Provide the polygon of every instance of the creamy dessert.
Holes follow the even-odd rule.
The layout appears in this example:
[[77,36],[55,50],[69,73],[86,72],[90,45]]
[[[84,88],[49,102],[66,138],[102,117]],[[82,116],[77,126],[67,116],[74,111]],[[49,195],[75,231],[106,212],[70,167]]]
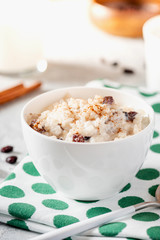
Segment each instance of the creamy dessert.
[[98,95],[93,98],[86,99],[81,99],[70,97],[66,97],[57,102],[54,103],[48,107],[42,112],[39,114],[34,114],[30,113],[28,116],[28,125],[36,131],[40,133],[48,136],[55,139],[64,140],[70,142],[80,142],[84,143],[101,142],[111,141],[133,135],[143,130],[149,123],[149,118],[144,111],[140,110],[135,110],[132,108],[126,106],[122,106],[117,103],[112,96],[105,96],[103,97]]

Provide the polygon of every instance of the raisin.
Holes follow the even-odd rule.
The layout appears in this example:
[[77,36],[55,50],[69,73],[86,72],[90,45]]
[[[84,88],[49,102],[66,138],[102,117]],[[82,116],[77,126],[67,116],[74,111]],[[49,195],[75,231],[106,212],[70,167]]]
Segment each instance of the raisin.
[[11,163],[9,164],[13,164],[16,163],[17,159],[17,156],[10,156],[6,158],[6,162]]
[[103,104],[110,104],[111,105],[114,101],[113,97],[111,96],[105,96],[103,99]]
[[59,138],[57,139],[59,140],[63,140],[63,138],[61,137]]
[[1,152],[6,153],[12,152],[13,151],[13,147],[8,145],[9,146],[6,146],[2,148],[1,147]]
[[123,71],[124,74],[134,74],[134,71],[130,69],[125,68]]
[[88,141],[91,137],[89,136],[84,136],[84,141]]
[[82,135],[78,134],[74,134],[72,140],[74,142],[84,142],[84,137]]
[[112,66],[117,67],[118,66],[118,62],[114,62],[113,61]]
[[133,122],[133,120],[134,120],[137,113],[138,112],[132,111],[128,112],[124,112],[126,119],[126,121],[129,121]]

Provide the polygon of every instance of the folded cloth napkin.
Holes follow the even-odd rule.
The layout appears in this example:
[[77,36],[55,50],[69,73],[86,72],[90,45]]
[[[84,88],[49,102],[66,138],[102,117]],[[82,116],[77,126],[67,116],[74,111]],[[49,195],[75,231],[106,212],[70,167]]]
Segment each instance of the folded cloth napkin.
[[[0,221],[8,224],[17,227],[41,233],[56,229],[89,218],[145,201],[154,201],[156,188],[160,182],[160,124],[160,94],[157,92],[149,92],[143,89],[131,88],[103,80],[95,81],[88,84],[90,86],[102,86],[120,88],[124,91],[132,92],[134,94],[138,95],[151,104],[155,112],[156,118],[155,128],[152,145],[149,152],[146,160],[142,167],[133,180],[122,189],[120,193],[111,198],[97,201],[87,201],[89,202],[68,199],[57,192],[48,184],[45,181],[40,175],[33,164],[30,155],[26,157],[5,180],[1,185],[0,192]],[[112,239],[116,238],[127,239],[160,239],[160,209],[156,208],[148,208],[110,223],[88,231],[71,239],[104,239],[112,237]]]

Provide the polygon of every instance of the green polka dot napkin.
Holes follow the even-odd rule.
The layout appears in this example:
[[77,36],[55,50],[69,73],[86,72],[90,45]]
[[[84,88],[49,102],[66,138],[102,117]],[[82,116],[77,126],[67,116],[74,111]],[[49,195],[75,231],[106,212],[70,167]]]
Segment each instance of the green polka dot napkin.
[[[144,164],[133,180],[125,186],[119,194],[110,199],[88,202],[72,200],[65,198],[58,193],[49,185],[45,181],[39,174],[32,162],[31,158],[27,156],[4,181],[1,185],[0,192],[0,221],[16,227],[42,233],[62,227],[82,220],[113,211],[120,208],[124,208],[131,205],[145,201],[153,201],[155,198],[155,191],[160,181],[160,98],[160,94],[157,92],[150,92],[140,88],[128,87],[115,83],[111,83],[105,80],[98,80],[87,84],[90,86],[101,86],[117,88],[138,95],[151,104],[155,112],[156,118],[155,128],[152,145],[149,152],[146,160]],[[109,239],[110,237],[113,239],[117,237],[123,239],[149,239],[160,240],[160,209],[156,208],[150,208],[134,213],[134,214],[104,225],[89,231],[85,232],[80,236],[80,235],[71,239],[94,239]]]

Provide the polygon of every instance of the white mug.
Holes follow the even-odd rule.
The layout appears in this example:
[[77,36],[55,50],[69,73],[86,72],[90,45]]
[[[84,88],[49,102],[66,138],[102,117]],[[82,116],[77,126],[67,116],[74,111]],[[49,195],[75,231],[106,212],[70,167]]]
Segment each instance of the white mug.
[[144,24],[143,29],[143,34],[145,46],[145,53],[146,73],[146,79],[147,87],[152,90],[160,90],[160,15],[157,16],[150,19]]
[[26,0],[15,0],[13,1],[7,0],[3,1],[0,1],[0,63],[0,73],[6,74],[8,75],[25,73],[30,72],[34,70],[43,71],[43,64],[46,65],[44,57],[43,48],[43,39],[42,32],[43,16],[43,0]]

